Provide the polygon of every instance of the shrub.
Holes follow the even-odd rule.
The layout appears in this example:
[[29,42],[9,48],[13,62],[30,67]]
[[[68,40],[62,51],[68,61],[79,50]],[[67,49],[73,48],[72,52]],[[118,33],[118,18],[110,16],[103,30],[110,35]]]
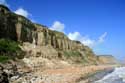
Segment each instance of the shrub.
[[64,51],[64,56],[68,59],[72,60],[77,63],[81,63],[84,64],[88,63],[88,58],[86,56],[82,56],[82,54],[78,51]]
[[0,55],[0,62],[3,63],[4,63],[11,59],[9,56],[4,56]]
[[6,52],[4,53],[11,52],[16,52],[21,50],[20,47],[19,47],[17,42],[10,40],[4,39],[0,39],[0,52]]
[[19,46],[19,43],[15,41],[7,39],[0,39],[0,62],[6,61],[10,59],[21,58],[25,57],[24,56],[23,53],[24,53]]

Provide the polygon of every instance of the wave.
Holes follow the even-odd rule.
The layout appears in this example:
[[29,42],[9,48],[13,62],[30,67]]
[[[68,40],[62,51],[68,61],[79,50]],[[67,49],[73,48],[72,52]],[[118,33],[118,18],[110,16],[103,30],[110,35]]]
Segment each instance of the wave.
[[104,77],[102,79],[95,82],[93,83],[125,83],[125,67],[118,67],[120,68],[115,68],[113,72],[111,73],[110,73]]

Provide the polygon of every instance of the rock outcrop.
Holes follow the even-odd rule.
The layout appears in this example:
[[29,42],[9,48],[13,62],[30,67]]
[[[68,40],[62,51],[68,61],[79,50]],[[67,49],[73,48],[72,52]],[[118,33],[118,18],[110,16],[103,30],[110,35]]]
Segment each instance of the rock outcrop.
[[0,32],[1,30],[0,34],[0,38],[6,38],[11,39],[13,40],[23,42],[21,41],[25,42],[29,41],[27,42],[33,42],[34,31],[35,29],[34,25],[28,20],[26,18],[19,15],[17,15],[14,13],[13,13],[7,8],[3,6],[0,6]]
[[62,50],[68,50],[83,49],[83,45],[79,42],[75,41],[72,41],[67,38],[67,36],[60,32],[54,31],[53,31],[49,29],[45,26],[37,24],[32,23],[32,22],[24,17],[11,12],[10,10],[2,5],[3,6],[0,6],[1,10],[0,8],[0,30],[1,30],[0,34],[0,38],[7,38],[17,41],[24,42],[28,42],[33,43],[40,46],[50,45],[54,47],[55,48]]

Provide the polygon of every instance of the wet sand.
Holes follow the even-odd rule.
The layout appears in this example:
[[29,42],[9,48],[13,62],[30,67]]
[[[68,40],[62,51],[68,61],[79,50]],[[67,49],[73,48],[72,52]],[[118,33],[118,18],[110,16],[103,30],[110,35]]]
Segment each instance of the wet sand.
[[113,72],[114,70],[114,68],[107,68],[109,69],[99,70],[94,72],[82,77],[79,79],[78,79],[76,83],[94,83],[96,81],[101,79],[108,74]]

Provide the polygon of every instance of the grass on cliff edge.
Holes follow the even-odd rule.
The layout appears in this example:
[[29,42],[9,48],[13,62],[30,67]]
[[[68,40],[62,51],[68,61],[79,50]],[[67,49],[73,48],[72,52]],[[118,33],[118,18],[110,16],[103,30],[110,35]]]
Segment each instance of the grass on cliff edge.
[[80,63],[84,64],[88,63],[87,58],[88,57],[82,56],[82,54],[78,51],[64,51],[64,55],[66,58],[71,60],[71,59],[76,63]]
[[19,48],[19,43],[12,40],[6,39],[0,39],[0,62],[5,62],[11,59],[17,58],[21,58],[23,57],[19,55],[23,52],[22,51],[20,47]]
[[80,52],[76,51],[64,51],[64,56],[68,58],[71,57],[78,57],[82,54]]

